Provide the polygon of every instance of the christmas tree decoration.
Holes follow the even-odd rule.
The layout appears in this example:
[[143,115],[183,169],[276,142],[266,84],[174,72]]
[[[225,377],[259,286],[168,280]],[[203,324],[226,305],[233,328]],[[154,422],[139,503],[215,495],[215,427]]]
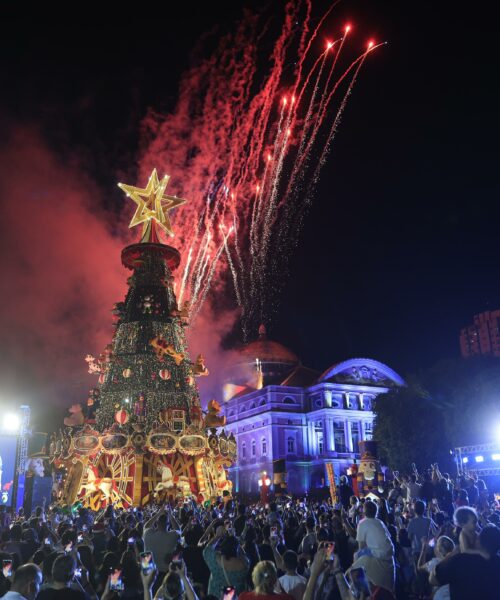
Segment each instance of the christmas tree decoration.
[[77,501],[95,510],[113,503],[117,506],[138,506],[177,497],[214,498],[220,491],[218,481],[221,469],[230,465],[236,456],[236,444],[231,451],[229,438],[209,445],[206,427],[213,428],[212,435],[218,439],[216,428],[225,425],[225,417],[219,416],[220,406],[213,400],[209,407],[209,415],[204,419],[195,377],[209,374],[201,354],[194,363],[190,360],[185,334],[186,320],[190,311],[188,302],[179,311],[174,289],[172,271],[181,263],[177,249],[160,242],[156,230],[157,226],[168,233],[172,233],[168,212],[185,201],[164,194],[169,176],[160,181],[154,170],[145,189],[120,185],[138,206],[130,226],[143,224],[143,235],[140,242],[125,247],[122,252],[122,264],[133,273],[128,279],[128,291],[124,301],[116,303],[112,309],[116,329],[112,341],[96,359],[90,355],[85,358],[89,371],[98,375],[98,387],[90,392],[84,415],[81,405],[74,405],[65,421],[67,429],[55,436],[50,445],[51,458],[57,467],[67,470],[64,488],[60,495],[61,502],[71,504]]
[[129,413],[126,410],[122,409],[116,412],[114,416],[115,420],[119,425],[123,425],[127,423],[128,422],[130,417]]
[[176,365],[179,366],[181,362],[185,360],[185,354],[176,351],[173,344],[169,344],[162,336],[157,336],[150,341],[150,345],[154,348],[156,354],[159,358],[163,359],[163,357],[168,356],[174,359]]
[[196,360],[193,371],[195,376],[208,376],[209,372],[204,363],[204,358],[202,354],[199,354]]
[[162,380],[169,380],[171,377],[171,372],[167,369],[161,369],[159,372],[159,376],[160,376]]
[[120,183],[118,185],[137,205],[136,211],[129,225],[129,229],[143,223],[143,242],[147,235],[151,236],[151,232],[153,227],[152,221],[158,224],[168,235],[173,236],[173,232],[168,212],[169,211],[185,203],[186,201],[175,196],[165,196],[164,193],[171,176],[165,175],[161,181],[158,178],[156,169],[153,169],[147,185],[144,189]]

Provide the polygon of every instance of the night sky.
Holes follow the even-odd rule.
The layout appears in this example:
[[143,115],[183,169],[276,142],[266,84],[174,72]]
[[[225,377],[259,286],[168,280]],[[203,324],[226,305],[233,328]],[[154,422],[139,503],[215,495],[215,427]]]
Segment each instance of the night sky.
[[[476,19],[452,2],[345,1],[337,6],[327,22],[339,29],[349,20],[361,47],[369,38],[390,43],[370,58],[354,90],[294,256],[280,311],[270,329],[270,336],[292,347],[306,365],[320,370],[351,356],[369,356],[387,363],[403,376],[459,353],[458,330],[470,322],[474,313],[500,307],[500,246],[497,233],[500,223],[498,165],[500,87],[497,76],[495,20],[483,14]],[[107,20],[58,29],[48,19],[42,24],[11,18],[0,40],[0,65],[4,83],[0,98],[0,114],[2,158],[8,157],[12,131],[28,127],[61,164],[79,170],[107,209],[123,201],[115,185],[119,175],[130,174],[127,181],[134,182],[140,139],[140,122],[149,107],[161,112],[174,107],[180,75],[194,59],[191,52],[201,34],[216,27],[226,32],[242,14],[242,6],[262,8],[263,2],[215,3],[195,13],[188,3],[158,21],[158,31],[135,15],[132,22]],[[15,302],[17,294],[30,294],[2,278],[2,293]],[[79,358],[88,352],[75,342],[74,352]],[[318,15],[329,4],[316,2]]]

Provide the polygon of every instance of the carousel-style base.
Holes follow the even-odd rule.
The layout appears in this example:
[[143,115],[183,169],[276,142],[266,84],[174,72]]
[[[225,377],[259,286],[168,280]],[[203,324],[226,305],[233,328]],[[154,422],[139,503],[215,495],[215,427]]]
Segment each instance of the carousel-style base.
[[126,453],[114,454],[101,451],[92,456],[73,458],[68,466],[68,473],[60,499],[63,504],[71,505],[77,502],[96,511],[110,504],[121,507],[139,506],[181,498],[193,497],[199,502],[219,496],[225,491],[231,491],[231,482],[227,480],[223,461],[218,461],[210,456],[191,456],[176,452],[164,455],[151,453],[138,454],[131,451]]

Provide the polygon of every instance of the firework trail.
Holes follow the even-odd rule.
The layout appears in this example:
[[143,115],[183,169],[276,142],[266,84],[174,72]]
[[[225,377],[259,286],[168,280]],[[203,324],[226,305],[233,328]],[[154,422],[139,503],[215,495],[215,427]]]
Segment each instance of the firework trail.
[[[313,8],[310,0],[291,0],[284,5],[281,30],[273,34],[266,16],[247,13],[234,32],[221,38],[217,49],[185,74],[181,80],[177,105],[171,114],[161,115],[150,111],[143,123],[143,146],[145,150],[140,162],[141,174],[149,172],[153,166],[172,175],[171,188],[189,201],[174,216],[175,245],[181,253],[178,285],[180,302],[185,298],[190,300],[192,322],[200,312],[214,282],[218,291],[233,286],[235,303],[242,308],[241,323],[244,334],[252,333],[259,321],[266,322],[275,310],[287,263],[304,215],[303,205],[310,203],[322,167],[326,160],[349,96],[371,48],[342,70],[340,53],[347,53],[347,27],[339,39],[318,50],[327,21],[336,3],[312,26]],[[263,54],[263,46],[267,46],[274,34],[273,49],[269,58]],[[327,61],[339,44],[328,68]],[[199,53],[204,54],[201,41]]]

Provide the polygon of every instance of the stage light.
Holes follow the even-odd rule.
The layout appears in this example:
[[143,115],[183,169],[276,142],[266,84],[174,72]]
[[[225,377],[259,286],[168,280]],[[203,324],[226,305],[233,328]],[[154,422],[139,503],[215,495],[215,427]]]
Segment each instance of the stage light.
[[469,461],[468,457],[464,457],[462,460],[463,464],[467,464]]
[[484,462],[484,457],[480,455],[479,455],[475,457],[475,461],[478,463]]
[[493,461],[497,461],[500,460],[500,454],[492,454],[492,459]]
[[497,423],[495,426],[494,433],[496,440],[500,442],[500,423]]
[[12,432],[18,431],[20,427],[20,420],[18,415],[14,413],[7,413],[3,419],[3,429]]

